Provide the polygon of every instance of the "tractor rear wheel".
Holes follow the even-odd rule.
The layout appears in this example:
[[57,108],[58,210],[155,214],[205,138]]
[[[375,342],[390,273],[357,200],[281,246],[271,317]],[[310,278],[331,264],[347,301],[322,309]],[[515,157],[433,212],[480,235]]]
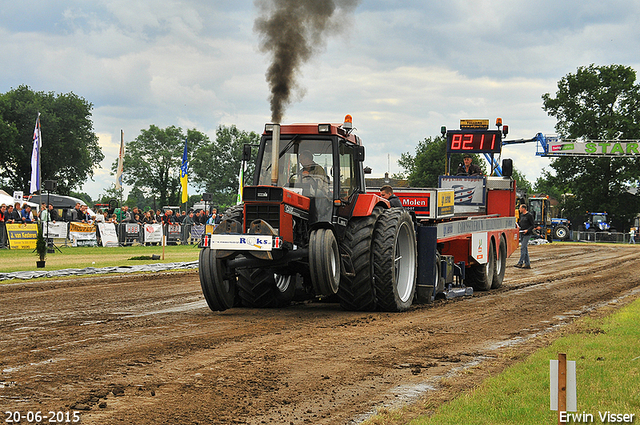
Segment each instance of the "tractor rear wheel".
[[496,260],[495,245],[489,240],[489,249],[487,261],[485,264],[481,264],[477,263],[472,265],[467,271],[467,282],[474,290],[483,291],[487,291],[491,289],[495,272]]
[[337,295],[338,295],[342,309],[356,311],[371,311],[376,309],[376,300],[374,287],[372,279],[373,273],[371,248],[373,231],[378,217],[382,211],[382,207],[376,207],[370,216],[352,218],[347,226],[342,245],[342,250],[353,266],[353,273],[342,275]]
[[341,260],[337,242],[332,230],[330,229],[316,229],[311,233],[309,243],[309,264],[312,283],[316,295],[328,296],[333,295],[338,291],[340,282],[341,272]]
[[236,297],[236,293],[235,278],[227,276],[227,271],[225,265],[225,261],[216,258],[216,251],[209,248],[205,248],[200,251],[199,258],[199,275],[202,291],[209,308],[213,311],[222,311],[234,306]]
[[555,238],[561,240],[565,240],[569,238],[569,230],[567,226],[563,225],[560,225],[556,226],[553,232]]
[[372,250],[373,256],[374,280],[376,295],[376,302],[379,309],[385,311],[405,311],[412,305],[416,287],[417,267],[417,251],[415,230],[411,215],[405,210],[398,208],[394,208],[383,211],[375,227],[373,235],[373,246]]
[[294,276],[277,274],[273,270],[257,268],[250,269],[238,269],[238,294],[241,299],[244,306],[258,308],[277,308],[289,306],[295,294],[296,286],[296,281]]
[[241,225],[243,222],[244,207],[243,203],[238,205],[235,205],[228,208],[223,214],[222,219],[227,220],[231,220],[238,221]]

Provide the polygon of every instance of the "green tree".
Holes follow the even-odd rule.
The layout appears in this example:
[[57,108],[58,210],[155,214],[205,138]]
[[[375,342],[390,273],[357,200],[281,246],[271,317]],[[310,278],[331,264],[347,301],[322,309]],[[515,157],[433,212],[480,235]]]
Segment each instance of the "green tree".
[[516,182],[516,188],[526,193],[531,194],[532,192],[532,186],[530,182],[525,178],[527,177],[514,167],[513,168],[513,172],[512,177]]
[[131,208],[136,207],[144,211],[148,209],[153,207],[153,199],[149,200],[141,189],[136,186],[134,186],[131,190],[126,200],[123,204],[127,205]]
[[[134,140],[126,144],[123,165],[123,180],[125,184],[133,186],[142,192],[146,197],[157,196],[158,207],[169,205],[179,205],[181,196],[180,173],[185,139],[185,135],[181,128],[173,126],[162,129],[152,124],[147,130],[141,130],[141,134]],[[198,149],[200,145],[208,143],[208,137],[197,130],[187,130],[189,169],[189,181],[192,182],[191,170],[193,165],[190,159]],[[117,159],[112,165],[112,171],[115,175],[117,167]]]
[[545,194],[559,201],[561,201],[563,197],[563,194],[570,193],[570,188],[557,186],[552,183],[553,177],[549,171],[543,170],[541,175],[536,181],[534,185],[533,189],[536,193]]
[[[447,162],[446,139],[439,136],[434,138],[429,137],[418,143],[416,147],[415,155],[408,153],[402,153],[400,158],[397,163],[405,169],[409,185],[413,187],[437,187],[439,180],[438,176],[445,174]],[[450,174],[455,174],[458,166],[463,162],[463,154],[452,154],[450,164]],[[478,155],[472,155],[473,159],[473,163],[478,164],[486,175],[486,167],[484,161],[480,160]]]
[[69,196],[74,197],[80,199],[85,202],[86,206],[92,206],[93,202],[93,201],[90,195],[84,192],[77,192],[71,191],[69,195]]
[[103,193],[98,196],[96,203],[107,204],[113,199],[119,202],[123,195],[124,189],[116,189],[115,184],[116,183],[112,183],[109,187],[105,189]]
[[[242,152],[244,144],[258,145],[261,136],[255,133],[240,130],[234,125],[227,127],[222,125],[217,128],[215,142],[204,142],[194,154],[193,163],[193,170],[196,177],[195,185],[204,192],[212,193],[213,197],[212,205],[227,206],[235,204],[239,184],[238,177],[241,166]],[[253,161],[249,161],[247,169],[244,174],[245,182],[252,183],[252,179],[257,149],[253,148]]]
[[91,118],[92,104],[73,93],[61,94],[35,92],[24,85],[0,95],[0,181],[0,185],[7,189],[28,191],[31,172],[31,158],[34,129],[38,113],[40,113],[42,140],[41,163],[41,180],[57,180],[57,192],[66,195],[94,176],[94,169],[104,157],[93,129]]
[[[609,140],[614,139],[638,139],[640,135],[640,87],[636,82],[636,73],[632,68],[620,65],[597,66],[579,67],[575,74],[568,74],[558,82],[558,90],[553,98],[548,92],[542,96],[544,111],[557,119],[556,129],[560,137],[567,139]],[[640,158],[618,158],[560,157],[553,160],[550,167],[555,170],[555,175],[548,174],[545,178],[550,184],[574,195],[566,200],[562,207],[568,216],[579,217],[587,211],[608,211],[619,226],[626,226],[640,209],[639,198],[629,192],[629,188],[636,187],[640,176]]]

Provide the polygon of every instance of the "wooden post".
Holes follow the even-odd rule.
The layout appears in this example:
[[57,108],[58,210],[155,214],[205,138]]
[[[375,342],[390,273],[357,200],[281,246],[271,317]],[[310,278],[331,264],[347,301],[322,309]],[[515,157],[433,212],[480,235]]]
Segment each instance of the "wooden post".
[[567,402],[567,365],[566,354],[560,352],[558,355],[558,424],[563,425],[567,423],[561,420],[561,412],[565,412],[566,416]]

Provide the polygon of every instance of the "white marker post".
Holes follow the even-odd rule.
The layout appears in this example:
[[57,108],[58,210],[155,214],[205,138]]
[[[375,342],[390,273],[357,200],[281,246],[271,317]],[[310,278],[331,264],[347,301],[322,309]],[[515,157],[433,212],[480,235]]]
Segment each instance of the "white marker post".
[[576,365],[575,361],[567,361],[565,353],[558,353],[558,360],[550,360],[550,410],[558,410],[558,424],[562,425],[566,423],[563,419],[568,411],[577,412]]

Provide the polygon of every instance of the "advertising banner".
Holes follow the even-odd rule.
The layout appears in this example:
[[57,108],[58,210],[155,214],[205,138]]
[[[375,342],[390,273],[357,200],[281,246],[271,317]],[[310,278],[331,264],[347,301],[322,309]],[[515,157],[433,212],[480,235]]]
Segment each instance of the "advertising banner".
[[437,214],[438,218],[449,216],[453,216],[454,212],[454,192],[450,190],[444,189],[438,189],[437,195]]
[[38,228],[36,223],[24,224],[8,224],[6,226],[10,249],[35,249],[37,236]]
[[485,194],[484,190],[485,184],[485,177],[461,176],[440,176],[440,188],[454,189],[454,204],[464,206],[485,206]]
[[137,223],[120,223],[120,232],[119,236],[120,238],[120,242],[124,245],[131,245],[136,242],[140,241],[141,226]]
[[144,232],[144,243],[161,243],[162,241],[163,230],[162,229],[162,224],[143,224]]
[[166,233],[166,243],[169,245],[175,245],[180,238],[181,236],[181,225],[179,224],[167,224],[165,229]]
[[582,142],[575,141],[573,142],[562,142],[547,137],[548,143],[548,151],[545,156],[558,156],[567,155],[578,156],[582,155],[587,156],[639,156],[640,141],[604,141]]
[[196,224],[198,225],[192,225],[191,228],[191,237],[192,239],[196,239],[198,240],[202,238],[205,232],[205,225],[201,224]]
[[100,235],[100,239],[102,247],[115,247],[119,246],[118,237],[114,223],[98,223],[97,225]]
[[92,224],[77,222],[69,222],[69,238],[72,242],[72,246],[97,246],[96,226]]
[[45,238],[67,238],[67,222],[58,222],[54,223],[52,222],[47,223],[43,223],[43,233]]
[[23,191],[14,191],[13,193],[14,203],[19,202],[21,205],[24,201],[23,196]]

